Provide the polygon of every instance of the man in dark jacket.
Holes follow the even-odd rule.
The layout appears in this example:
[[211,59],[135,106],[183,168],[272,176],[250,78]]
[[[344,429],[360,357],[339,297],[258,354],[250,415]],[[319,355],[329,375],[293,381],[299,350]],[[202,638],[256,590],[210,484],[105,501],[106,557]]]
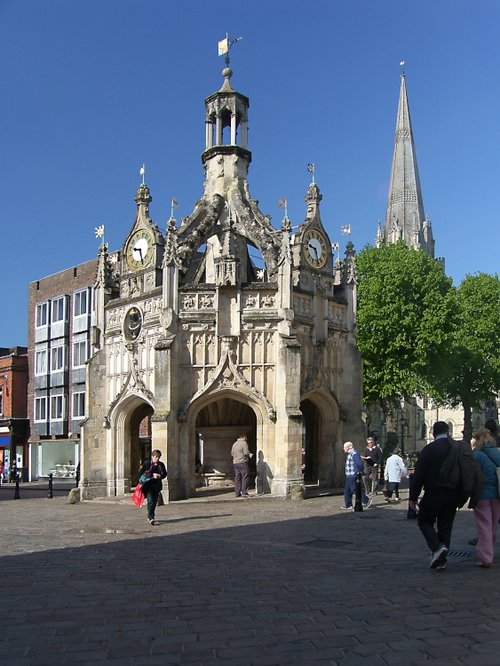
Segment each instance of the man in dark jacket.
[[362,457],[365,463],[365,467],[364,469],[365,475],[363,479],[365,486],[366,494],[371,495],[376,494],[379,476],[379,468],[382,457],[381,449],[376,444],[374,438],[371,436],[367,438],[367,447],[364,456]]
[[[457,489],[446,488],[439,484],[439,472],[450,450],[450,444],[448,438],[448,424],[442,421],[437,421],[433,427],[434,441],[425,446],[419,456],[410,488],[409,509],[417,510],[417,502],[423,487],[424,494],[418,505],[418,525],[431,551],[430,568],[441,570],[445,568],[450,543],[453,524],[457,508]],[[437,530],[433,527],[437,521]]]

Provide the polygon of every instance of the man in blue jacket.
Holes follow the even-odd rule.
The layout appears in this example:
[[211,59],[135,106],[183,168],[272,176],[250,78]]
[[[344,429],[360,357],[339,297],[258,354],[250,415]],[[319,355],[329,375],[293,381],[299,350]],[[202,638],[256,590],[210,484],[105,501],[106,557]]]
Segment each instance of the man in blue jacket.
[[[356,476],[358,473],[363,474],[363,462],[357,451],[355,450],[352,442],[348,441],[343,444],[344,453],[347,455],[345,466],[344,505],[341,506],[342,509],[349,509],[353,508],[352,501],[352,497],[356,490]],[[366,494],[364,488],[364,483],[361,484],[362,498],[363,508],[367,508],[371,505],[372,501]]]

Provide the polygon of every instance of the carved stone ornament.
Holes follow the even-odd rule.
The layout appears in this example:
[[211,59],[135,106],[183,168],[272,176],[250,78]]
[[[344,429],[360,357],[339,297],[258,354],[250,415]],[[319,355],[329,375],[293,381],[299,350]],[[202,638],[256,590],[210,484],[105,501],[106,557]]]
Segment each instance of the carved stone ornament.
[[202,396],[208,394],[213,394],[226,389],[233,389],[246,394],[250,397],[265,405],[270,420],[276,419],[276,410],[264,394],[249,383],[246,379],[239,371],[234,361],[235,353],[233,347],[235,343],[235,338],[228,336],[223,339],[222,350],[218,365],[209,376],[207,381],[204,386],[191,397],[186,403],[182,411],[186,413],[190,404],[192,404]]
[[141,311],[135,306],[129,309],[126,314],[123,325],[123,333],[125,338],[129,343],[137,340],[142,328],[143,319]]

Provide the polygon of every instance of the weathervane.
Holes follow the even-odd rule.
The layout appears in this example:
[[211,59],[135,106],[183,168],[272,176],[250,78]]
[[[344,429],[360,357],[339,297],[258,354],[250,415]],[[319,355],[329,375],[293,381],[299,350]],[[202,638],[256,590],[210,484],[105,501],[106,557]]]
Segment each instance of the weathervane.
[[174,197],[172,197],[171,202],[171,208],[170,219],[174,219],[174,209],[178,207],[179,204],[178,203],[177,199]]
[[405,61],[406,60],[401,60],[400,63],[401,68],[402,66],[402,74],[404,77],[405,73],[404,69]]
[[139,172],[142,177],[142,185],[146,184],[145,183],[145,164],[143,163],[139,170]]
[[99,239],[99,238],[102,239],[102,244],[104,244],[104,238],[105,226],[106,225],[102,224],[100,226],[96,227],[95,228],[95,237]]
[[225,55],[225,60],[226,66],[229,66],[230,61],[229,54],[230,50],[234,45],[234,44],[243,39],[243,37],[241,37],[230,39],[227,32],[224,39],[218,41],[218,56]]
[[341,228],[341,233],[347,235],[350,241],[351,227],[351,225],[349,224],[347,225],[342,225]]
[[315,164],[313,163],[308,163],[307,167],[307,171],[312,174],[311,179],[312,177],[311,183],[314,184],[315,182]]
[[288,203],[286,198],[285,198],[278,200],[278,204],[280,208],[284,209],[285,213],[285,218],[288,218],[287,209],[287,207]]

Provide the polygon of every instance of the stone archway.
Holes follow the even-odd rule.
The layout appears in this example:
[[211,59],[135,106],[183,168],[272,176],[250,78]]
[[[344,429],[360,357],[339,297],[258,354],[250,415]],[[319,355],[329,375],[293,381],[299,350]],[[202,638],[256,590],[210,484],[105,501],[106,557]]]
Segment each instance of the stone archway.
[[315,403],[308,399],[301,402],[301,409],[303,416],[303,446],[302,457],[304,484],[309,485],[317,485],[319,481],[319,466],[320,462],[319,443],[321,428],[321,415]]
[[323,487],[334,487],[340,484],[342,476],[342,440],[338,406],[335,401],[319,392],[314,392],[303,398],[300,406],[303,416],[303,461],[304,481],[305,485],[315,485]]
[[150,404],[137,395],[130,395],[117,406],[110,419],[111,427],[111,440],[110,455],[108,461],[109,469],[114,471],[113,476],[115,480],[115,494],[124,494],[130,492],[138,481],[138,471],[141,463],[150,455],[151,447],[151,420],[154,410]]
[[234,476],[230,452],[233,442],[242,434],[247,434],[249,447],[252,456],[249,464],[250,470],[251,487],[255,485],[256,467],[257,433],[257,420],[255,412],[250,405],[232,396],[224,396],[205,405],[200,409],[196,417],[195,424],[194,458],[197,477],[197,486],[222,488],[227,487],[233,487]]

